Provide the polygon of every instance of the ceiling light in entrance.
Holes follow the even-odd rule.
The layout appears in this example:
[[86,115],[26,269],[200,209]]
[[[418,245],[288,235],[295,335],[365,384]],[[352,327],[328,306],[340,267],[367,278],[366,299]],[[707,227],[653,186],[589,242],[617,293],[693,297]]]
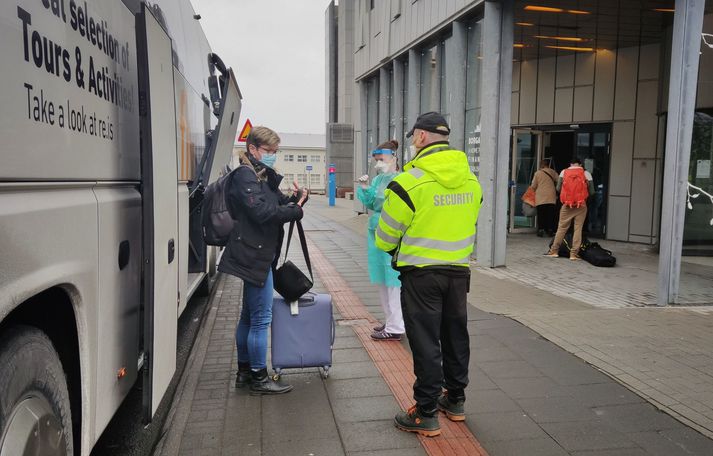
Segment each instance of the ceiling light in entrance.
[[525,46],[524,44],[520,43],[514,43],[513,46],[515,48],[524,48]]
[[676,11],[672,8],[656,8],[652,11],[659,12],[673,13]]
[[560,13],[579,14],[587,15],[592,13],[587,11],[577,10],[572,10],[545,6],[535,5],[526,5],[524,8],[525,11],[542,12]]
[[569,37],[555,36],[551,36],[535,35],[535,38],[542,39],[548,39],[562,41],[577,42],[581,42],[588,41],[587,39],[578,37]]
[[531,27],[535,25],[533,23],[523,22],[516,22],[516,25],[520,26]]
[[547,45],[546,48],[562,50],[566,50],[578,52],[594,52],[595,50],[594,48],[590,47],[585,47],[565,46],[561,46]]

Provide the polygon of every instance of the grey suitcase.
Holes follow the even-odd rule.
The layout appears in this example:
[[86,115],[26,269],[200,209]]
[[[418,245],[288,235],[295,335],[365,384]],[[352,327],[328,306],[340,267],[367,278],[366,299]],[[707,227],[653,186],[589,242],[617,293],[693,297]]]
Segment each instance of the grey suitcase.
[[273,368],[278,377],[284,368],[297,368],[318,367],[323,369],[322,374],[327,379],[332,362],[332,348],[335,336],[335,326],[332,310],[332,299],[330,294],[323,294],[307,293],[298,300],[298,313],[294,316],[291,311],[291,306],[278,294],[274,294],[273,307],[273,316],[271,330],[271,359]]

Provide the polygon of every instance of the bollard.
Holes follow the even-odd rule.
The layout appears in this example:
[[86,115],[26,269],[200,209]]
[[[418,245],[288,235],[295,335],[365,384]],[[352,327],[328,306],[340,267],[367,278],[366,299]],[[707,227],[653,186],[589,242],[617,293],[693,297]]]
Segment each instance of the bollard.
[[329,179],[328,187],[329,199],[329,206],[335,206],[336,187],[335,164],[330,164],[328,169],[329,175],[328,179]]

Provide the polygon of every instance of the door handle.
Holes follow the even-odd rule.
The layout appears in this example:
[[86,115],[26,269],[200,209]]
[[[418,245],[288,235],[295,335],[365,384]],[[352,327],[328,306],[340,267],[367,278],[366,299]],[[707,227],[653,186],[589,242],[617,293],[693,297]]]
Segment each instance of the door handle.
[[170,239],[168,242],[168,264],[172,263],[175,257],[175,244],[174,239]]

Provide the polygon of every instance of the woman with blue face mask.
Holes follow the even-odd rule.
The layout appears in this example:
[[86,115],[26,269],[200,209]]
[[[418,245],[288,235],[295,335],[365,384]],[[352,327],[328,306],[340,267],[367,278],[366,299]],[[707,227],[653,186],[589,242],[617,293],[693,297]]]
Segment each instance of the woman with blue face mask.
[[400,340],[405,331],[400,299],[401,284],[399,278],[399,273],[391,267],[391,256],[375,247],[375,235],[384,202],[384,192],[387,186],[398,173],[398,163],[395,155],[399,145],[395,139],[379,145],[372,153],[373,166],[377,173],[369,186],[369,175],[365,175],[356,180],[361,185],[357,189],[357,197],[371,213],[368,224],[367,241],[368,264],[371,283],[376,284],[379,288],[381,305],[385,315],[384,324],[375,327],[371,337],[376,340]]
[[283,226],[286,222],[300,220],[303,215],[302,207],[307,198],[307,190],[295,187],[292,196],[285,196],[278,188],[283,177],[273,169],[280,140],[279,136],[269,128],[259,126],[252,129],[247,138],[247,152],[241,155],[241,163],[232,175],[227,197],[228,207],[235,220],[234,228],[218,268],[222,272],[234,275],[243,280],[243,299],[240,317],[236,332],[238,367],[236,387],[249,386],[253,394],[279,394],[289,392],[293,386],[277,382],[268,376],[266,363],[268,330],[272,319],[273,287],[273,275],[279,254],[284,233]]

